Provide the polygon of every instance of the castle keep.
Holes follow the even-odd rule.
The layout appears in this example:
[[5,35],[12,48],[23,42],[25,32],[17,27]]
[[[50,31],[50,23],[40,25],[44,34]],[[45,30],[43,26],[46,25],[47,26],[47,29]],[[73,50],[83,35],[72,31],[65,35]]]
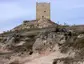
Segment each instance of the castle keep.
[[44,3],[46,2],[42,3],[38,3],[37,1],[36,6],[36,19],[47,18],[45,19],[50,19],[50,3]]
[[29,29],[34,28],[32,29],[36,28],[34,29],[38,28],[42,28],[51,27],[57,26],[55,23],[50,20],[50,3],[42,2],[38,3],[37,1],[36,6],[36,20],[26,20],[22,22],[24,23],[19,26],[15,27],[12,31],[22,30],[25,29]]

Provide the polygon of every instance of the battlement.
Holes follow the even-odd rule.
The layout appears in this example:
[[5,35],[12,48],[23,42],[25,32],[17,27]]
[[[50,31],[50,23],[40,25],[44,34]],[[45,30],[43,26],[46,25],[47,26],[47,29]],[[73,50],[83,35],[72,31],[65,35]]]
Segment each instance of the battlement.
[[36,4],[50,4],[50,2],[36,2]]

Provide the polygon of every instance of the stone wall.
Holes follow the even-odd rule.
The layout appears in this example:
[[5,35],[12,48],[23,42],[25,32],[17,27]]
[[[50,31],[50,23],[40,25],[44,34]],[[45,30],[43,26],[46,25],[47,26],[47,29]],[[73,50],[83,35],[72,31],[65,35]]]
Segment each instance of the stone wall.
[[36,19],[40,19],[44,17],[45,18],[50,19],[50,3],[36,3]]
[[23,23],[22,24],[18,26],[11,30],[13,31],[18,30],[29,29],[42,28],[53,27],[57,26],[57,24],[48,19],[44,18],[37,20],[29,20],[23,21]]

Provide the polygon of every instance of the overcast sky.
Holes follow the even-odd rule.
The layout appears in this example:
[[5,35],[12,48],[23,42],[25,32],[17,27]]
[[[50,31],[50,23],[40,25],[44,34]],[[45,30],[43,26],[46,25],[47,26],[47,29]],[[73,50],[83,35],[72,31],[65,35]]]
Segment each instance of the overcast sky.
[[[25,20],[31,20],[36,18],[36,0],[0,0],[0,32],[4,31],[9,30],[22,23],[24,19]],[[84,24],[84,0],[38,0],[38,2],[50,2],[51,4],[51,20],[55,22],[59,22],[61,24],[65,23],[64,22],[71,25],[72,24]]]

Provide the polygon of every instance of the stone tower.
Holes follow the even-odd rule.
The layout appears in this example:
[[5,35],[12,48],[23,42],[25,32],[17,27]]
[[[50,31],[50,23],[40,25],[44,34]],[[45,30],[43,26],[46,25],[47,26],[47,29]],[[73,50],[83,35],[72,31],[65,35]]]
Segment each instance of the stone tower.
[[44,3],[38,3],[37,1],[36,6],[36,19],[38,19],[45,18],[50,19],[50,3],[42,2]]

